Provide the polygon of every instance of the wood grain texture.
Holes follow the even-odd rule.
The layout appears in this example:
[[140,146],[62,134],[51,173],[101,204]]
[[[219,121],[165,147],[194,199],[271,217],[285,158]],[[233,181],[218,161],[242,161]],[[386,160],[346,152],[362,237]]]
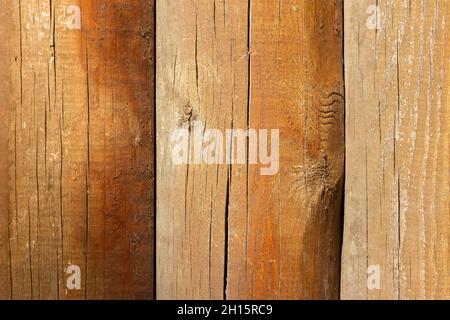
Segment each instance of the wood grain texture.
[[17,86],[20,77],[17,76],[19,65],[17,57],[19,56],[19,30],[18,26],[13,24],[14,18],[14,8],[5,1],[0,1],[0,34],[0,80],[2,84],[0,88],[0,179],[1,183],[0,188],[0,300],[11,299],[11,285],[9,227],[9,216],[8,212],[9,194],[9,161],[11,158],[9,147],[10,115],[12,106],[18,101]]
[[[252,299],[339,298],[339,282],[344,146],[343,58],[342,1],[183,1],[158,1],[157,8],[157,227],[157,297],[163,299]],[[175,165],[171,158],[171,134],[179,127],[189,130],[191,152],[195,147],[194,121],[202,121],[204,128],[229,129],[280,129],[280,172],[274,176],[260,176],[261,165],[243,164],[203,164]],[[251,148],[247,141],[247,160]]]
[[[234,274],[238,269],[230,266],[229,298],[262,299],[339,299],[340,242],[344,149],[343,52],[342,1],[251,1],[250,54],[250,78],[249,125],[255,129],[280,129],[280,172],[274,176],[261,176],[259,166],[250,166],[248,171],[247,208],[246,216],[230,217],[230,245],[235,245],[238,250],[231,246],[229,260],[244,270],[238,275]],[[244,203],[242,194],[237,203]],[[239,224],[246,225],[246,230],[242,230]]]
[[[153,297],[153,185],[153,62],[153,1],[56,0],[50,1],[25,0],[12,2],[2,0],[2,29],[7,25],[9,41],[4,45],[10,59],[2,62],[2,68],[11,70],[8,75],[11,88],[9,92],[2,91],[2,101],[9,102],[4,110],[10,110],[11,129],[5,134],[9,139],[9,204],[0,208],[2,223],[9,215],[9,232],[10,296],[14,299],[128,299]],[[66,285],[67,277],[66,268],[71,265],[79,266],[81,271],[81,289],[69,290]],[[0,293],[4,296],[8,286],[4,276],[8,264],[2,260],[0,267]],[[4,255],[4,242],[0,240],[0,254]]]
[[[157,185],[157,298],[162,299],[225,299],[224,289],[227,209],[229,196],[229,166],[217,164],[174,165],[171,158],[171,134],[178,128],[184,128],[191,131],[190,136],[193,142],[194,133],[191,129],[194,120],[199,121],[209,128],[226,129],[239,124],[245,129],[247,109],[247,19],[247,1],[171,0],[157,2]],[[191,151],[195,147],[192,142]]]
[[[407,1],[397,0],[361,1],[345,1],[345,38],[347,121],[347,143],[345,223],[342,274],[342,298],[350,299],[450,299],[449,258],[450,171],[449,136],[450,111],[449,106],[449,33],[450,1]],[[379,269],[380,283],[372,282],[375,269]],[[381,13],[377,19],[373,9],[377,4]],[[372,273],[368,284],[368,267]]]

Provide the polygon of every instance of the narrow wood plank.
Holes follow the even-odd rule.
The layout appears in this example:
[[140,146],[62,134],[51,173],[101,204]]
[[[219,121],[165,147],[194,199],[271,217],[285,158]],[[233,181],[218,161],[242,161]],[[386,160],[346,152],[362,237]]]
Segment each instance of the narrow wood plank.
[[50,8],[49,3],[40,4],[37,0],[18,3],[16,19],[13,23],[18,25],[20,29],[19,37],[20,65],[19,74],[20,80],[16,89],[20,94],[19,103],[13,106],[12,120],[14,124],[11,134],[13,160],[10,166],[10,176],[13,181],[10,199],[10,226],[12,293],[12,299],[54,299],[58,297],[58,280],[59,272],[58,263],[61,259],[61,252],[59,244],[60,224],[59,206],[50,208],[50,202],[59,203],[60,195],[54,192],[60,188],[52,181],[58,170],[57,164],[50,160],[50,155],[54,154],[53,139],[48,139],[48,132],[55,130],[54,105],[55,92],[53,84],[54,66],[52,60],[54,53],[51,37]]
[[83,1],[81,8],[83,15],[83,39],[86,51],[82,53],[84,66],[88,73],[89,107],[89,204],[87,274],[87,299],[150,299],[154,297],[153,287],[154,269],[154,143],[154,0],[123,1]]
[[268,165],[249,166],[246,216],[238,215],[230,221],[230,238],[238,249],[230,248],[229,297],[233,299],[339,299],[340,242],[341,206],[343,179],[344,142],[343,59],[342,1],[279,1],[251,1],[250,19],[251,23],[250,47],[251,55],[249,123],[251,129],[279,129],[279,174],[263,176],[260,169]]
[[0,300],[11,299],[11,293],[10,245],[9,232],[9,190],[10,186],[9,169],[9,161],[11,157],[11,153],[9,149],[10,114],[11,110],[11,106],[19,100],[19,93],[16,89],[20,78],[17,76],[19,65],[19,39],[18,34],[19,30],[18,26],[13,23],[18,16],[17,4],[12,4],[8,1],[1,0],[0,3],[0,36],[0,69],[0,80],[2,84],[0,87],[0,181],[2,181],[0,188]]
[[[245,129],[247,104],[247,29],[247,1],[169,0],[157,2],[157,203],[157,298],[162,299],[221,299],[225,297],[226,224],[230,185],[228,165],[216,163],[207,164],[192,160],[192,164],[176,165],[172,160],[172,149],[171,136],[175,130],[188,130],[191,153],[204,143],[195,138],[206,129],[218,129],[223,134],[225,130],[239,124]],[[225,149],[216,153],[224,155]]]
[[450,195],[449,146],[449,36],[448,23],[450,16],[449,1],[352,1],[345,1],[345,38],[347,121],[346,207],[342,274],[342,297],[348,299],[449,299],[450,293],[448,236],[449,232]]
[[[9,164],[10,186],[10,216],[9,236],[11,260],[12,299],[148,299],[153,297],[153,217],[154,211],[153,146],[153,1],[107,1],[67,0],[47,1],[25,0],[9,5],[14,15],[12,24],[21,30],[17,35],[7,32],[17,46],[19,67],[10,75],[12,86],[10,98],[12,128],[9,132],[10,148],[13,155]],[[72,281],[78,271],[80,281]]]

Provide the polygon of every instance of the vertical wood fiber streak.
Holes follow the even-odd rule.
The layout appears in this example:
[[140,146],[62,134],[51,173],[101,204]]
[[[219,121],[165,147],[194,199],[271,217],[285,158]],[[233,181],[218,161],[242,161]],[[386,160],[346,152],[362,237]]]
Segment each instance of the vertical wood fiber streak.
[[[450,299],[449,256],[450,173],[449,134],[450,115],[449,94],[449,38],[450,2],[446,0],[432,1],[382,0],[374,1],[347,0],[345,4],[345,45],[347,113],[346,120],[347,144],[345,222],[342,275],[342,298],[350,299]],[[381,14],[370,16],[368,8],[378,6]],[[380,275],[380,283],[370,282]],[[368,268],[372,273],[368,284]],[[379,21],[371,27],[374,19]]]
[[[153,104],[153,5],[153,1],[95,0],[31,0],[11,1],[1,0],[2,32],[2,61],[1,68],[7,89],[2,88],[1,146],[5,146],[4,137],[9,137],[9,173],[5,171],[3,161],[0,167],[0,177],[9,176],[2,185],[0,195],[0,297],[19,299],[147,299],[153,297],[153,217],[154,213],[153,138],[154,119]],[[66,285],[66,267],[77,265],[81,271],[81,289],[70,290]],[[3,114],[10,110],[8,133]],[[5,241],[5,232],[9,233],[9,243]],[[10,257],[4,259],[7,246]]]

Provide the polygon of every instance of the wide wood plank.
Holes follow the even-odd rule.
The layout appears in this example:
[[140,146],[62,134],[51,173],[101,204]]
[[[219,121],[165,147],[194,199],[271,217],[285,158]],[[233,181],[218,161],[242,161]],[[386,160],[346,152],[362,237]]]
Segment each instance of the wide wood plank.
[[[157,296],[164,299],[338,298],[342,203],[344,146],[343,99],[342,2],[282,1],[172,1],[158,2],[157,9],[157,220]],[[273,164],[281,166],[270,176],[261,176],[261,170],[269,166],[253,164],[254,146],[244,134],[244,149],[239,151],[238,137],[233,141],[233,149],[220,147],[217,151],[233,158],[241,152],[246,160],[208,164],[194,157],[184,164],[173,163],[173,133],[183,129],[187,131],[189,152],[193,155],[196,148],[203,147],[202,133],[212,128],[220,130],[223,139],[254,128],[260,144],[263,137],[259,129],[278,129],[280,133],[280,159]]]

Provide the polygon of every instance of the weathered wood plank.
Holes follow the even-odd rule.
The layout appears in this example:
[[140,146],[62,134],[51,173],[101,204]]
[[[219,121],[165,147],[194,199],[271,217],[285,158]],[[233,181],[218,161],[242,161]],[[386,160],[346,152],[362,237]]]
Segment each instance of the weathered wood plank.
[[[342,1],[323,2],[291,1],[276,3],[272,1],[169,1],[159,2],[157,8],[157,128],[158,144],[157,181],[157,296],[164,299],[235,298],[337,298],[339,293],[340,233],[344,153],[342,34]],[[261,143],[260,129],[280,129],[280,170],[272,176],[261,176],[261,169],[268,166],[251,164],[253,147],[246,138],[244,150],[246,161],[242,163],[216,163],[207,165],[198,159],[191,159],[188,164],[179,165],[173,162],[173,146],[171,135],[176,129],[188,130],[188,147],[191,154],[196,148],[196,121],[202,121],[199,136],[206,129],[232,130],[231,135],[239,130],[255,129]],[[217,152],[236,155],[228,148]]]
[[[171,135],[177,129],[189,130],[190,151],[198,148],[196,137],[206,128],[224,130],[237,125],[246,125],[247,95],[247,6],[247,1],[236,0],[232,1],[188,1],[173,0],[157,2],[157,177],[158,181],[157,192],[157,296],[161,299],[224,299],[226,219],[230,185],[229,174],[230,167],[224,164],[200,164],[192,159],[193,164],[175,165],[172,160]],[[226,154],[224,149],[217,154]]]
[[0,66],[0,80],[2,84],[0,87],[0,177],[1,184],[0,189],[0,300],[11,299],[11,280],[10,257],[9,218],[9,190],[10,186],[9,171],[9,161],[11,158],[11,153],[9,149],[10,114],[12,105],[16,104],[19,100],[20,95],[17,89],[20,77],[18,77],[19,59],[20,54],[19,30],[18,25],[12,22],[18,17],[17,5],[12,5],[6,1],[0,1],[0,19],[3,23],[0,24]]
[[[267,165],[250,166],[248,173],[248,201],[247,216],[236,220],[230,219],[230,239],[238,235],[244,248],[236,251],[230,250],[229,259],[245,270],[230,284],[229,298],[264,299],[333,299],[339,298],[340,234],[343,175],[344,143],[343,59],[342,1],[251,1],[250,56],[250,80],[249,127],[256,129],[279,129],[279,174],[262,176],[260,170]],[[239,269],[229,267],[230,277]],[[246,225],[244,230],[238,224]]]
[[122,1],[83,1],[81,9],[83,13],[85,31],[83,40],[86,44],[86,56],[82,51],[85,67],[89,75],[89,118],[90,122],[89,139],[89,233],[87,298],[149,299],[153,297],[154,259],[154,120],[154,0]]
[[450,298],[448,241],[450,204],[449,137],[449,36],[448,23],[450,16],[449,1],[366,1],[345,1],[345,40],[347,119],[346,207],[342,275],[342,297],[364,299],[415,299]]
[[[3,101],[9,101],[11,130],[3,135],[9,137],[10,151],[13,155],[8,163],[10,182],[8,191],[9,207],[2,206],[0,215],[3,220],[9,209],[10,274],[12,299],[128,299],[153,297],[153,216],[154,212],[153,143],[153,61],[153,1],[58,0],[54,1],[26,0],[18,2],[2,1],[2,7],[8,8],[12,28],[8,32],[10,52],[16,52],[10,75],[11,90]],[[80,281],[70,281],[72,273],[80,270]],[[1,242],[0,252],[3,256],[5,245]],[[2,260],[2,275],[7,267]],[[15,26],[20,32],[14,34]]]

